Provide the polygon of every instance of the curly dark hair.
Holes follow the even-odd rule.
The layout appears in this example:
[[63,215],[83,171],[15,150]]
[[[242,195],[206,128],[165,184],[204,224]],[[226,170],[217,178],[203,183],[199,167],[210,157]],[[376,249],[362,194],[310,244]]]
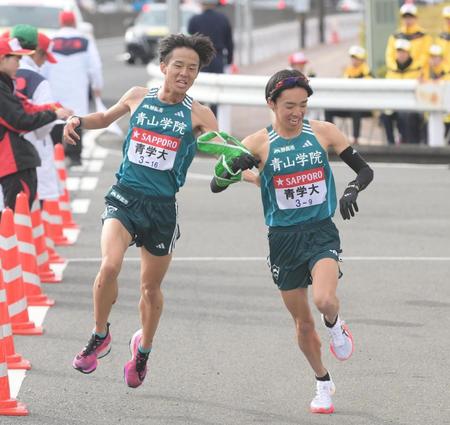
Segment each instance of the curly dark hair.
[[210,38],[206,36],[197,33],[192,35],[178,34],[171,34],[161,39],[159,43],[159,47],[158,51],[159,55],[159,61],[167,64],[174,49],[182,47],[190,48],[198,54],[200,61],[200,68],[209,64],[217,53]]
[[[291,69],[283,69],[274,74],[269,80],[266,85],[265,90],[265,95],[266,101],[270,99],[275,102],[282,92],[286,89],[296,87],[301,87],[305,89],[308,93],[308,97],[312,95],[313,91],[309,84],[308,78],[301,72],[297,70]],[[277,88],[277,84],[284,80],[289,78],[291,78],[295,81],[291,82],[289,80],[289,84],[283,85]]]

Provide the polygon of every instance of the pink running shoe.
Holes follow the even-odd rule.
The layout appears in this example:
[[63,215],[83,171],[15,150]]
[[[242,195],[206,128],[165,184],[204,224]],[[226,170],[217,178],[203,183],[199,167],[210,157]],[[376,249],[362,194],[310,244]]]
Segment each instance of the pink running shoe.
[[[354,344],[353,337],[348,327],[342,319],[338,316],[335,326],[331,328],[327,327],[328,332],[330,337],[330,350],[333,355],[340,361],[344,361],[350,358],[353,353],[354,349]],[[324,316],[322,314],[322,320],[325,322]]]
[[126,383],[129,387],[134,388],[139,387],[143,382],[145,378],[147,371],[147,361],[150,353],[142,354],[138,349],[142,336],[142,329],[140,329],[134,333],[130,341],[130,350],[132,355],[131,359],[125,364],[124,371],[124,379]]
[[107,323],[107,334],[105,338],[100,338],[93,333],[88,343],[82,351],[76,355],[74,359],[72,364],[75,369],[83,373],[88,374],[94,372],[97,367],[98,363],[98,359],[105,357],[110,352],[111,348],[110,344],[112,339],[109,331],[110,323]]
[[331,379],[328,381],[316,381],[316,394],[310,405],[310,409],[311,413],[326,414],[330,414],[334,412],[334,406],[332,400],[332,395],[334,395],[336,389],[335,385]]

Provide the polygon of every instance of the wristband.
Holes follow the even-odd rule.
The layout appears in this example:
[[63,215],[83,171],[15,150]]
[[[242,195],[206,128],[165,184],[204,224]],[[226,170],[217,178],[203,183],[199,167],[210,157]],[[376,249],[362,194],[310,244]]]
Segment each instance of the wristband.
[[82,118],[80,116],[74,115],[72,115],[68,117],[67,122],[71,120],[73,118],[77,118],[79,121],[79,125],[75,128],[77,129],[82,128]]

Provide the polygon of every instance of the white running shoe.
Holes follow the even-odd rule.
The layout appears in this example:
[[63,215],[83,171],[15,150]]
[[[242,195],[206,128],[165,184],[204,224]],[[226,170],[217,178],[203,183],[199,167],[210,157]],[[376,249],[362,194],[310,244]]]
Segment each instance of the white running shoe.
[[[332,328],[326,327],[329,333],[330,337],[330,350],[333,355],[340,361],[344,361],[350,358],[353,353],[354,349],[353,337],[347,326],[343,320],[342,322],[339,316],[338,317],[336,323]],[[325,324],[324,315],[322,315],[322,319]]]
[[331,396],[335,393],[335,385],[331,379],[328,381],[320,381],[316,380],[316,394],[310,405],[310,409],[311,413],[330,414],[334,412],[334,407]]

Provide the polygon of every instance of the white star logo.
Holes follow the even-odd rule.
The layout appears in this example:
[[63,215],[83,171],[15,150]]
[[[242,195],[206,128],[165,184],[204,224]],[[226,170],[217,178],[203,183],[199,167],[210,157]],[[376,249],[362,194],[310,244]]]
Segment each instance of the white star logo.
[[280,177],[277,181],[277,183],[280,187],[284,182],[285,181],[281,178]]
[[135,130],[133,133],[133,138],[134,138],[138,139],[140,136],[140,135],[139,131]]

